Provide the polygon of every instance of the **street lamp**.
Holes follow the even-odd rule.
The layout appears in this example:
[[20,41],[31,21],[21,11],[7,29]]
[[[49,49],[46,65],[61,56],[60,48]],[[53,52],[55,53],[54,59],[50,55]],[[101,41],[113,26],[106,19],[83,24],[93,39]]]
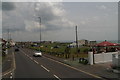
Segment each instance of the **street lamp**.
[[39,20],[40,28],[40,45],[41,43],[41,17],[38,17],[40,21]]
[[78,53],[78,39],[77,30],[77,26],[75,27],[76,33],[76,53]]

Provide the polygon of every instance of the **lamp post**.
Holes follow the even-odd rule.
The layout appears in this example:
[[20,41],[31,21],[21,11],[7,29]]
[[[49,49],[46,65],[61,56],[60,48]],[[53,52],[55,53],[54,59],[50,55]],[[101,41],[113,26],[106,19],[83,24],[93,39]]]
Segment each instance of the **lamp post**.
[[75,27],[76,33],[76,53],[78,53],[78,39],[77,30],[77,26]]
[[39,18],[40,30],[40,46],[41,44],[41,17],[37,17]]

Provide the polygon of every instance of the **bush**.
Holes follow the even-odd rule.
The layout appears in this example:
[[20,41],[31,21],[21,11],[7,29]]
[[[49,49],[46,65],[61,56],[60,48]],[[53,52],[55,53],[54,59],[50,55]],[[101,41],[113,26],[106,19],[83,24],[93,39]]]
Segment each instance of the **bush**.
[[83,50],[83,52],[87,53],[88,51],[87,47],[86,49]]

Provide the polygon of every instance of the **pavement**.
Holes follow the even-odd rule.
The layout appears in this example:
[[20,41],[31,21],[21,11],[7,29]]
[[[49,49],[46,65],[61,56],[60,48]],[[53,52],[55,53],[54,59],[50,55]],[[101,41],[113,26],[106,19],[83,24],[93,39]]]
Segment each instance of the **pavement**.
[[[107,71],[107,69],[109,66],[110,65],[107,63],[101,64],[88,65],[84,65],[77,62],[79,61],[68,61],[70,60],[66,61],[68,60],[64,61],[68,64],[70,64],[70,65],[75,67],[79,69],[81,69],[90,73],[95,74],[98,76],[102,76],[101,77],[111,80],[109,79],[115,79],[119,78],[118,74],[116,74],[112,72]],[[107,64],[108,64],[109,65],[105,65]]]
[[13,66],[13,48],[9,48],[11,49],[8,49],[8,53],[5,58],[6,59],[2,60],[2,76],[3,78],[7,76],[8,75],[10,75],[11,70],[12,72]]

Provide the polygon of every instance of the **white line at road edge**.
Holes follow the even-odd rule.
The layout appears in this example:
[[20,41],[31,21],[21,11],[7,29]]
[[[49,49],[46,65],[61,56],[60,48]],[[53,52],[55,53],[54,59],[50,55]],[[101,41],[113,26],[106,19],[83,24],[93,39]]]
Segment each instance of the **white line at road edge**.
[[62,80],[57,76],[55,75],[53,76],[59,80]]
[[45,67],[42,65],[40,66],[46,70],[46,71],[50,72],[50,70],[49,70]]
[[14,76],[14,72],[16,68],[16,65],[14,52],[13,53],[13,69],[11,74],[12,78]]
[[1,76],[4,76],[11,73],[13,71],[10,71],[6,73]]
[[13,76],[12,71],[10,74],[10,78],[14,78],[11,76]]
[[97,78],[99,78],[103,80],[107,80],[105,79],[103,79],[103,78],[96,75],[90,73],[76,68],[63,63],[50,58],[44,56],[42,57],[46,58],[50,60],[58,63],[66,66],[73,69],[84,73],[94,77]]

